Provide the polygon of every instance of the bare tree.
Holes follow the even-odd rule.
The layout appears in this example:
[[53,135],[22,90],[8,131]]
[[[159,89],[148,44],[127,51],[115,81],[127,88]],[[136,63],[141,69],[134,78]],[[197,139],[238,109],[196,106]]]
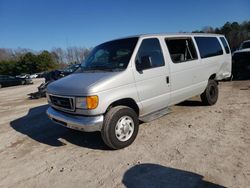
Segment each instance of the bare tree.
[[213,27],[209,26],[206,26],[202,28],[202,32],[207,33],[214,33],[214,31]]
[[78,47],[74,46],[73,47],[69,47],[66,49],[65,50],[61,48],[53,48],[52,52],[56,54],[58,58],[58,62],[63,63],[81,63],[86,57],[89,54],[90,50],[90,49],[82,47]]
[[52,51],[54,53],[57,55],[58,61],[60,63],[65,63],[66,59],[65,61],[65,51],[61,48],[53,48]]
[[66,50],[66,59],[68,63],[70,63],[74,62],[74,58],[73,51],[72,47],[68,47]]
[[86,57],[89,53],[90,51],[89,49],[81,47],[70,47],[66,49],[66,58],[68,63],[81,63]]
[[0,48],[0,61],[7,61],[14,60],[15,59],[15,55],[13,51],[13,50],[10,49]]

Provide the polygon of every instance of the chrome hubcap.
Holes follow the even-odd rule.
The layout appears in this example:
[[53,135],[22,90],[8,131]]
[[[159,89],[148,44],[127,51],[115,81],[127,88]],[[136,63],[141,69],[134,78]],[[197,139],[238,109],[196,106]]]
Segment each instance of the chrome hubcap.
[[128,116],[124,116],[120,118],[117,123],[115,129],[115,133],[116,137],[118,140],[123,142],[129,140],[131,137],[134,131],[134,123],[132,118]]

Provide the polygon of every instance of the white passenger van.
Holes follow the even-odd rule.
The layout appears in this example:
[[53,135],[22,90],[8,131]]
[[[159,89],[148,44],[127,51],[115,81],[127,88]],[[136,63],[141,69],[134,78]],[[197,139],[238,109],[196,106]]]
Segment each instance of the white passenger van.
[[208,34],[186,34],[171,34],[141,35],[123,38],[106,42],[94,48],[88,57],[75,73],[49,84],[47,88],[47,98],[50,105],[47,111],[48,116],[55,122],[64,126],[82,131],[101,131],[102,138],[107,145],[114,149],[118,149],[123,148],[131,144],[137,136],[139,125],[139,120],[146,122],[150,121],[167,113],[169,106],[179,103],[193,96],[200,95],[204,105],[212,105],[216,103],[218,96],[218,81],[227,78],[231,77],[231,53],[227,41],[223,35]]

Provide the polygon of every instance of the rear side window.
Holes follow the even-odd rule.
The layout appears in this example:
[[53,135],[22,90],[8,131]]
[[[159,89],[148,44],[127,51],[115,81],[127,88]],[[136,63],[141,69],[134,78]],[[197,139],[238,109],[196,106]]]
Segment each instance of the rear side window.
[[167,46],[173,63],[179,63],[188,61],[192,60],[197,59],[197,55],[193,42],[191,38],[169,38],[165,40]]
[[224,37],[220,37],[220,39],[224,47],[227,54],[231,53],[230,52],[229,47]]
[[195,37],[195,40],[197,44],[200,54],[201,58],[205,58],[210,57],[221,55],[223,54],[223,51],[221,46],[217,38],[215,37]]
[[147,68],[151,68],[163,66],[165,65],[163,56],[160,44],[158,39],[154,38],[150,38],[152,39],[144,39],[142,42],[137,54],[136,62],[137,64],[141,64],[142,63],[142,59],[144,59],[144,57],[149,57],[150,59],[150,67]]

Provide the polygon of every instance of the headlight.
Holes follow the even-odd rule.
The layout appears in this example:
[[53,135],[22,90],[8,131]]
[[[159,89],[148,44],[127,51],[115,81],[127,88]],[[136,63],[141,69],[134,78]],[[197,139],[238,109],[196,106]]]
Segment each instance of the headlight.
[[76,97],[76,108],[83,109],[94,109],[98,106],[98,102],[99,102],[98,96],[88,96],[86,97]]

